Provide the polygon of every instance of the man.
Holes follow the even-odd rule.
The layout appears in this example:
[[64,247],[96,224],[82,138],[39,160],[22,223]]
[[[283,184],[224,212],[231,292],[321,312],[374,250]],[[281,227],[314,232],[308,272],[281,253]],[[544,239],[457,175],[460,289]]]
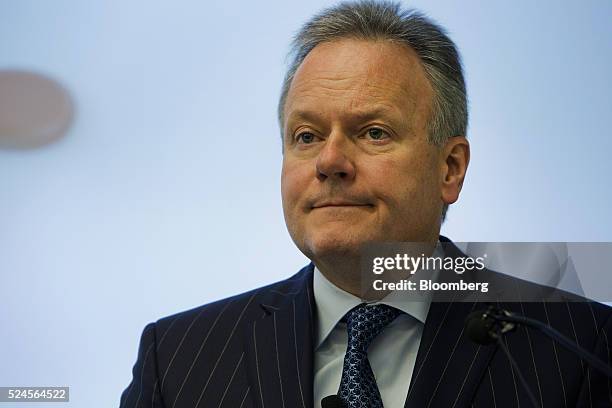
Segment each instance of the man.
[[[481,346],[469,340],[462,329],[465,317],[478,306],[474,303],[409,302],[397,291],[369,306],[361,301],[360,250],[364,244],[383,242],[422,242],[439,249],[439,230],[448,206],[458,199],[469,163],[469,145],[466,139],[467,109],[464,79],[456,47],[439,26],[418,14],[404,11],[390,3],[362,2],[341,4],[317,15],[301,29],[294,42],[294,58],[286,77],[278,110],[283,143],[282,197],[285,220],[294,243],[313,262],[288,280],[149,323],[143,333],[132,382],[122,395],[121,407],[319,407],[324,397],[337,394],[345,407],[405,407],[529,406],[529,395],[505,356],[494,346]],[[508,336],[508,345],[539,404],[546,406],[596,406],[612,403],[609,382],[570,353],[540,335],[521,330]],[[612,334],[610,311],[598,304],[584,303],[516,304],[520,313],[544,320],[602,358],[609,359],[608,334]],[[446,251],[460,254],[451,244]]]

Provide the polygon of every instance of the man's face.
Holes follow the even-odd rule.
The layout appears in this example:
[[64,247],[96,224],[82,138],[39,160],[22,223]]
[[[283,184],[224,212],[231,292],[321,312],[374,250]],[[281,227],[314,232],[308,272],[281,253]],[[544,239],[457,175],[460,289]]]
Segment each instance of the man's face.
[[284,156],[282,170],[282,197],[285,220],[292,239],[304,254],[315,261],[330,256],[358,254],[361,245],[368,242],[413,241],[436,241],[439,230],[442,205],[441,180],[444,163],[440,149],[427,141],[427,123],[430,117],[433,92],[416,54],[405,46],[388,42],[345,39],[318,45],[307,56],[297,71],[288,93],[284,113]]

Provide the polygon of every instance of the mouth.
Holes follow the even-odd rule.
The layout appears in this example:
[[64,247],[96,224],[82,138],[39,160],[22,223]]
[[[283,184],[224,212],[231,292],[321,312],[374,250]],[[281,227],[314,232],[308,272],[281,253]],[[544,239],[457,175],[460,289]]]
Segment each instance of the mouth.
[[314,204],[311,208],[312,210],[316,209],[331,208],[371,208],[374,206],[368,203],[350,202],[346,202],[341,201],[337,202],[323,202]]

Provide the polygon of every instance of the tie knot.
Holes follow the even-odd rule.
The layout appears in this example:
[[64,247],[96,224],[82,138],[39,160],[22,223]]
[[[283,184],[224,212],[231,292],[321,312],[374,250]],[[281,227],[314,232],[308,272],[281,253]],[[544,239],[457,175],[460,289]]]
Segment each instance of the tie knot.
[[347,324],[349,347],[365,353],[373,340],[382,330],[402,312],[390,306],[382,304],[372,305],[368,305],[364,303],[350,310],[345,316]]

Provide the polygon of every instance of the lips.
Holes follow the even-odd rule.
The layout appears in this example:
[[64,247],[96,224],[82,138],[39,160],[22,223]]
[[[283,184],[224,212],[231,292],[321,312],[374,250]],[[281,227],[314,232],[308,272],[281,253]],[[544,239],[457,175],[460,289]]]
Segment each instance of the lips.
[[345,200],[325,200],[316,202],[310,207],[313,209],[333,207],[372,207],[372,205],[366,202],[361,201]]

